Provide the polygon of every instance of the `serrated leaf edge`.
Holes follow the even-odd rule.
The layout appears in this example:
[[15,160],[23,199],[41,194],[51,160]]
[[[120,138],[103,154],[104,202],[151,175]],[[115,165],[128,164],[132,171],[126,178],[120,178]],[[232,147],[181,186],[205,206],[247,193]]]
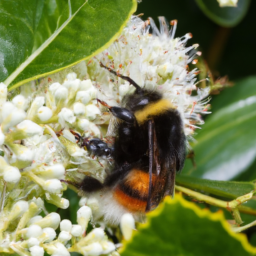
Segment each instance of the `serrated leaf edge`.
[[[133,5],[132,6],[131,10],[128,15],[123,24],[120,28],[118,32],[104,45],[96,51],[94,52],[90,55],[71,64],[61,68],[57,69],[56,69],[53,71],[41,74],[27,79],[21,81],[17,83],[10,86],[8,86],[8,90],[10,91],[30,81],[35,80],[48,75],[53,74],[62,70],[73,66],[79,63],[84,60],[91,58],[104,50],[110,46],[122,31],[125,26],[127,23],[130,17],[137,9],[137,0],[132,0]],[[7,81],[9,77],[5,80]]]
[[249,243],[245,234],[237,233],[235,233],[232,229],[230,225],[226,220],[222,211],[221,210],[217,212],[213,213],[211,212],[207,209],[203,209],[199,208],[196,204],[188,201],[183,198],[180,194],[176,194],[174,199],[169,196],[165,197],[164,202],[157,208],[151,212],[147,214],[147,222],[145,223],[140,224],[138,228],[138,231],[134,231],[132,236],[131,239],[123,242],[123,245],[119,252],[120,254],[126,249],[127,245],[135,239],[138,234],[139,230],[146,229],[150,227],[152,219],[159,216],[162,212],[164,210],[165,204],[173,204],[180,203],[183,207],[191,210],[195,212],[198,217],[203,218],[207,218],[211,220],[216,222],[219,221],[223,227],[224,229],[229,235],[242,244],[243,248],[248,252],[254,254],[256,254],[256,247],[254,247]]

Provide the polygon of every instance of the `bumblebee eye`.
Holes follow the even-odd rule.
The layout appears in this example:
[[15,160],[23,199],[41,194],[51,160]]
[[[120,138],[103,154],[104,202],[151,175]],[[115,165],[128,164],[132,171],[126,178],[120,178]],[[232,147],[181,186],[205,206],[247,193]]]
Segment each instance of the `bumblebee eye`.
[[150,101],[146,98],[142,99],[141,101],[139,101],[137,105],[139,106],[143,106],[148,104],[149,102]]

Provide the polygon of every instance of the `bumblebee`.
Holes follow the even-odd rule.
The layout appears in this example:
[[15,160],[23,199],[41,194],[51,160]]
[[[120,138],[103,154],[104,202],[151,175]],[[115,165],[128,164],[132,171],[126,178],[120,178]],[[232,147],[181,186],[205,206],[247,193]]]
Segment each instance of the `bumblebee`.
[[[106,200],[105,206],[113,213],[114,209],[117,204],[121,205],[122,211],[128,211],[132,213],[144,213],[156,208],[165,195],[174,195],[175,176],[177,171],[182,169],[186,155],[186,140],[182,120],[180,114],[170,101],[164,98],[160,92],[142,88],[130,78],[122,75],[100,63],[101,67],[106,69],[113,74],[127,81],[136,88],[133,94],[125,96],[122,102],[123,107],[111,106],[101,100],[97,100],[108,109],[117,120],[116,131],[116,136],[113,147],[109,147],[107,143],[99,139],[95,139],[89,140],[83,137],[81,146],[85,146],[89,152],[96,156],[111,156],[114,161],[113,168],[103,183],[92,177],[86,176],[79,186],[81,190],[90,195],[98,191],[101,193],[101,199],[111,192],[110,199]],[[115,206],[110,206],[111,199],[115,201]]]

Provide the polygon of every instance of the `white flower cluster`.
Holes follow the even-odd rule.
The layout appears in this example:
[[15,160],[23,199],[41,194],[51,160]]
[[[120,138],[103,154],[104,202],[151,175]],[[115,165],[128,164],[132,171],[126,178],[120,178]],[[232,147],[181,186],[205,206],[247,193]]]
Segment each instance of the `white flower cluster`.
[[110,105],[119,105],[125,95],[134,91],[134,87],[126,81],[111,74],[106,69],[100,68],[99,61],[121,74],[129,77],[142,87],[162,92],[165,98],[171,101],[180,113],[183,120],[185,134],[190,137],[193,133],[198,124],[204,123],[200,115],[207,113],[207,108],[206,104],[208,100],[202,101],[209,94],[209,88],[200,89],[196,85],[197,76],[199,72],[196,68],[189,70],[189,63],[193,65],[197,63],[196,56],[200,56],[201,52],[197,51],[198,44],[187,47],[184,46],[192,36],[190,32],[181,38],[174,38],[177,24],[177,20],[171,21],[171,30],[163,17],[159,17],[160,27],[160,32],[152,19],[145,22],[137,17],[133,17],[130,23],[119,38],[107,49],[93,59],[88,62],[88,74],[91,79],[97,81],[98,91],[98,98],[105,100]]
[[[59,214],[53,212],[43,217],[39,215],[43,207],[43,201],[40,199],[33,199],[27,202],[22,200],[15,203],[10,210],[4,210],[0,216],[0,252],[13,253],[15,252],[19,255],[44,256],[44,252],[54,256],[70,256],[70,252],[78,252],[84,255],[94,255],[109,254],[115,250],[115,245],[107,240],[107,238],[102,228],[95,228],[88,234],[84,236],[88,223],[91,217],[91,209],[86,206],[80,208],[77,213],[77,220],[78,224],[72,225],[70,220],[61,220]],[[14,223],[17,225],[13,232],[6,232],[13,224]],[[60,226],[60,231],[57,237],[56,230]]]
[[[50,76],[44,79],[40,80],[39,84],[31,83],[25,85],[8,95],[6,86],[1,82],[0,87],[0,180],[1,199],[0,204],[0,252],[16,252],[20,255],[43,255],[44,251],[51,255],[67,255],[74,251],[87,255],[110,254],[116,247],[109,241],[101,228],[94,229],[84,237],[91,214],[90,208],[82,204],[77,217],[78,225],[72,225],[69,220],[60,221],[59,214],[51,213],[44,218],[40,216],[43,206],[42,199],[62,209],[69,208],[69,201],[62,197],[67,185],[61,180],[69,180],[72,184],[77,184],[88,174],[93,176],[102,182],[106,175],[105,171],[109,164],[109,158],[95,158],[77,144],[77,136],[105,138],[106,134],[111,136],[114,123],[109,112],[104,112],[104,108],[97,102],[97,98],[106,102],[111,106],[120,105],[124,96],[134,91],[133,87],[126,81],[113,75],[108,71],[100,66],[100,62],[122,74],[131,78],[142,87],[154,90],[159,90],[179,111],[183,120],[185,134],[189,137],[194,131],[198,124],[202,124],[201,114],[207,112],[206,101],[202,101],[206,96],[209,90],[197,88],[196,83],[197,68],[189,70],[188,64],[195,64],[194,56],[201,54],[196,49],[199,45],[194,45],[186,48],[185,44],[192,34],[188,34],[181,38],[174,38],[177,22],[172,20],[172,27],[170,31],[165,20],[160,18],[160,32],[152,20],[145,22],[134,16],[118,39],[106,50],[90,60],[81,63],[72,68]],[[87,203],[100,219],[108,210],[109,215],[114,214],[114,208],[109,211],[110,205],[103,206],[96,198],[87,198]],[[134,227],[133,215],[125,214],[121,220],[121,227],[125,239],[130,239]],[[58,238],[55,231],[60,223],[60,231]]]

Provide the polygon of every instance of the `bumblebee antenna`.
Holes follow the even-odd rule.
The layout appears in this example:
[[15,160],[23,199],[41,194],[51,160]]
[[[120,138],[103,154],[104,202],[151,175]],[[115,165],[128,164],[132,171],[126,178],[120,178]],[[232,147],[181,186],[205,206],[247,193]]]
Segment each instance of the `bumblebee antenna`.
[[110,68],[106,66],[101,62],[100,61],[100,66],[106,69],[111,73],[127,81],[131,84],[136,88],[137,92],[141,92],[142,90],[142,88],[134,81],[129,77],[125,76],[122,75],[117,73],[117,72]]

